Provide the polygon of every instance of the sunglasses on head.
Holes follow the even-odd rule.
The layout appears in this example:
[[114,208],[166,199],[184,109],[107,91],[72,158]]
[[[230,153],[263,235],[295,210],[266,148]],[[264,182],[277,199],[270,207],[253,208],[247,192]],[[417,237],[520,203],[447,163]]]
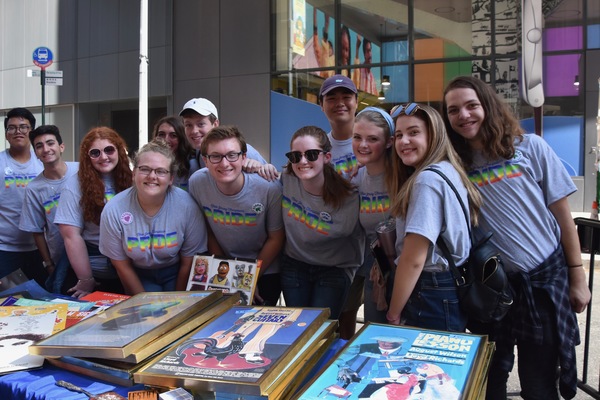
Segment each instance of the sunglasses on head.
[[291,151],[285,154],[286,156],[293,165],[300,162],[303,156],[305,157],[307,161],[312,162],[316,161],[321,153],[325,153],[325,151],[318,149],[311,149],[304,152],[296,151]]
[[420,108],[418,104],[416,103],[408,103],[410,104],[396,106],[393,110],[392,108],[391,117],[395,118],[401,115],[401,114],[405,114],[407,116],[411,116],[415,114]]
[[108,146],[107,146],[103,149],[90,149],[88,153],[89,157],[94,159],[100,157],[101,153],[103,153],[109,156],[113,155],[116,151],[115,147],[111,145],[110,145]]

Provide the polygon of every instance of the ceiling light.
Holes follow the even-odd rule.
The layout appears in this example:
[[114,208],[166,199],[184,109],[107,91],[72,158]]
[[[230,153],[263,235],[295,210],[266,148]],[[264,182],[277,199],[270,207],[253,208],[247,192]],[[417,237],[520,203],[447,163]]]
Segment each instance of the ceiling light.
[[383,90],[382,89],[379,93],[378,98],[378,100],[382,101],[385,100],[385,94]]
[[383,75],[382,81],[382,85],[384,86],[388,86],[392,83],[390,83],[390,79],[389,75]]
[[578,87],[579,85],[579,76],[577,75],[576,74],[574,82],[574,86]]

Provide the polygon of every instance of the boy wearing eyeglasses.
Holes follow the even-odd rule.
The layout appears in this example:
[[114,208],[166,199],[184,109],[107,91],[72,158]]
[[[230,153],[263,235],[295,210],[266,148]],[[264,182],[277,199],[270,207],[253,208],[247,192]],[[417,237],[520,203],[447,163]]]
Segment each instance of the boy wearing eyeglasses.
[[[191,165],[191,173],[198,169],[206,167],[206,165],[201,155],[201,147],[203,139],[211,129],[220,125],[217,108],[212,102],[204,98],[192,98],[184,105],[182,110],[179,114],[183,119],[184,127],[186,136],[190,144],[196,151],[195,165]],[[273,180],[277,178],[278,174],[274,165],[268,163],[256,149],[249,144],[246,144],[248,150],[243,165],[243,171],[252,173],[256,172],[268,180]]]
[[5,137],[10,146],[7,150],[0,152],[0,176],[3,182],[0,189],[0,279],[19,268],[30,278],[43,285],[47,275],[43,268],[41,258],[31,234],[20,230],[18,225],[27,185],[32,180],[43,170],[43,165],[36,157],[31,147],[28,135],[31,130],[35,128],[36,119],[30,111],[24,108],[14,108],[8,112],[4,121]]
[[248,147],[244,138],[237,128],[230,126],[219,126],[212,129],[203,139],[201,150],[202,157],[206,167],[194,173],[189,182],[189,192],[203,211],[209,230],[209,252],[221,256],[263,260],[255,293],[255,303],[273,306],[277,304],[280,294],[279,265],[279,257],[285,238],[281,212],[282,190],[280,183],[268,181],[257,175],[243,171],[243,166],[247,158]]
[[52,292],[61,293],[61,288],[69,268],[68,259],[65,252],[64,243],[57,226],[53,222],[62,187],[68,178],[78,172],[79,162],[65,162],[62,156],[65,147],[58,127],[54,125],[43,125],[30,132],[29,139],[33,145],[36,156],[43,164],[44,170],[27,185],[19,226],[22,231],[32,233],[36,245],[43,259],[43,265],[51,278],[46,284],[46,288]]

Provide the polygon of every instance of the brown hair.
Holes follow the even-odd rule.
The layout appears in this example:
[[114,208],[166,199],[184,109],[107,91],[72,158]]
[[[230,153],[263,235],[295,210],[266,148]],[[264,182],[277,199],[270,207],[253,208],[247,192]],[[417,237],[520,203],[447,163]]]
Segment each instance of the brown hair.
[[88,153],[94,141],[98,139],[103,139],[107,140],[116,147],[118,154],[118,162],[115,168],[112,172],[116,194],[130,187],[132,183],[132,172],[129,165],[129,161],[126,144],[122,137],[115,131],[108,127],[103,126],[93,128],[86,134],[81,143],[80,149],[79,168],[78,174],[81,191],[81,197],[80,204],[83,209],[83,213],[84,221],[94,223],[99,225],[100,221],[100,215],[104,207],[105,201],[105,187],[101,175],[94,167]]
[[467,168],[472,165],[472,152],[466,142],[452,127],[448,118],[446,96],[449,92],[455,89],[470,89],[474,90],[483,109],[485,116],[478,134],[484,147],[483,152],[486,157],[492,160],[500,158],[509,159],[515,155],[515,139],[522,140],[524,132],[508,105],[499,97],[491,86],[477,78],[466,76],[461,76],[451,80],[444,92],[443,107],[443,119],[453,146],[456,150]]
[[247,152],[247,144],[242,134],[236,126],[225,125],[221,125],[211,129],[203,139],[200,151],[202,156],[206,157],[208,152],[208,145],[224,140],[232,138],[237,139],[240,145],[240,149],[245,155]]
[[[330,205],[337,209],[343,204],[344,200],[354,192],[356,187],[336,172],[335,168],[330,163],[326,163],[323,169],[324,177],[323,200],[326,205]],[[325,131],[318,127],[314,126],[305,126],[296,131],[291,138],[290,144],[299,137],[308,136],[315,138],[321,150],[327,153],[330,152],[332,147]],[[293,170],[291,162],[288,161],[285,168],[286,173],[296,176]]]
[[[177,167],[176,171],[177,171],[176,175],[180,177],[188,176],[190,169],[190,158],[194,157],[194,152],[186,137],[183,123],[180,117],[170,116],[166,116],[157,121],[154,127],[152,136],[154,141],[158,141],[157,135],[160,125],[165,123],[170,125],[173,127],[178,140],[178,145],[175,151],[175,156]],[[174,176],[175,172],[173,172]]]

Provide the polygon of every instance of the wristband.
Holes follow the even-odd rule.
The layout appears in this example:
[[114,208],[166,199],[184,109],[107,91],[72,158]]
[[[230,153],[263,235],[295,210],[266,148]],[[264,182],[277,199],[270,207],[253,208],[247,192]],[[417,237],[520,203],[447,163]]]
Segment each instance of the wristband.
[[90,277],[92,278],[82,279],[78,279],[78,282],[82,282],[94,280],[94,277]]
[[568,267],[569,269],[574,268],[584,267],[582,266],[584,265],[580,264],[578,265],[569,265]]

